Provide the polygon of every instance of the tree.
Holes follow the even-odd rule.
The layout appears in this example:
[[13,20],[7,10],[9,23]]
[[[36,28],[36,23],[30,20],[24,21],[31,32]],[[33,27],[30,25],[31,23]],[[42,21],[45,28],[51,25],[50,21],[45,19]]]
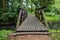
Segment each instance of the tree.
[[1,5],[1,8],[3,12],[6,12],[6,0],[3,1],[3,0],[0,1]]

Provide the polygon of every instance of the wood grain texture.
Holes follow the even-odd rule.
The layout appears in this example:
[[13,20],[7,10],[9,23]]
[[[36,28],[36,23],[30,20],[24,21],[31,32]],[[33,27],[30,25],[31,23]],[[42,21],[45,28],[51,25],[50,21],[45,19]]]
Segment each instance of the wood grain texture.
[[10,35],[9,40],[52,40],[51,36],[47,35],[17,35],[15,36],[11,36]]
[[21,30],[21,32],[24,31],[47,31],[49,29],[41,23],[35,16],[36,15],[29,15],[25,20],[25,21],[15,30],[20,32]]

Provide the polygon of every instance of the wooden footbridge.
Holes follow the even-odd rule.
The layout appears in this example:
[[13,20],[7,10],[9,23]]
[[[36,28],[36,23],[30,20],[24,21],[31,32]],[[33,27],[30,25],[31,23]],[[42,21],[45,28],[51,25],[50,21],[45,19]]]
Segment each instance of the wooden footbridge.
[[[43,9],[45,7],[41,7],[43,8],[36,9],[36,11],[35,15],[31,14],[27,16],[27,13],[25,13],[25,10],[21,8],[20,8],[18,20],[16,28],[16,31],[19,32],[28,31],[26,32],[32,31],[30,32],[35,31],[48,31],[48,27],[46,26],[48,26],[46,21]],[[21,20],[21,21],[20,22],[20,20]],[[19,24],[20,24],[20,25],[19,26]]]
[[48,31],[48,28],[41,23],[35,16],[36,15],[29,15],[22,24],[18,27],[16,31],[19,32],[33,32],[31,31],[35,32],[33,31],[39,32],[41,32],[44,31],[42,32],[46,31],[44,32]]
[[[49,37],[50,33],[48,31],[48,26],[46,20],[44,16],[44,13],[43,8],[40,8],[36,10],[35,15],[31,14],[27,16],[26,13],[22,13],[24,14],[22,16],[21,14],[22,12],[21,13],[22,9],[20,9],[18,20],[16,28],[16,33],[13,33],[9,35],[9,40],[52,40],[50,36]],[[24,12],[24,9],[23,11]]]

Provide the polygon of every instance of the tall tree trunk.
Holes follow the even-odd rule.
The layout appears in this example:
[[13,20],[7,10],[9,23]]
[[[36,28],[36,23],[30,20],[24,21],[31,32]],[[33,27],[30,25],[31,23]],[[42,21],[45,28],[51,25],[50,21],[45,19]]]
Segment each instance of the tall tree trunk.
[[6,0],[2,0],[3,10],[3,12],[6,12]]

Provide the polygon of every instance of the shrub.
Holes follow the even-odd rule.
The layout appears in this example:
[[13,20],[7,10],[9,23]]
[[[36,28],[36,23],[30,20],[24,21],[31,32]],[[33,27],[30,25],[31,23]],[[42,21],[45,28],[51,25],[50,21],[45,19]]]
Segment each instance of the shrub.
[[10,33],[14,31],[11,30],[0,30],[0,40],[7,40],[9,32]]

